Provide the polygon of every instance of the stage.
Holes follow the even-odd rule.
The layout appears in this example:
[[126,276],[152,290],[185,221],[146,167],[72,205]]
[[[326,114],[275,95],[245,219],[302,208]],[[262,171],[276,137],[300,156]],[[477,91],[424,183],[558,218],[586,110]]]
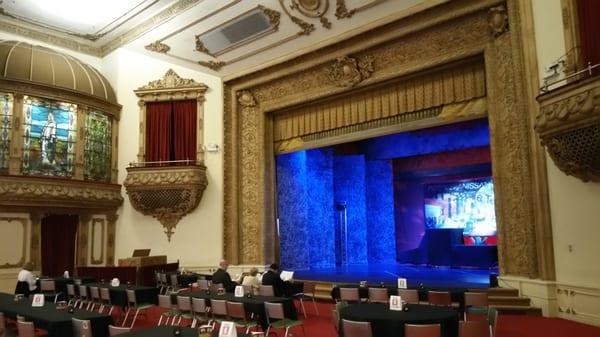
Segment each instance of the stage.
[[490,274],[498,274],[497,268],[487,269],[467,269],[444,267],[434,267],[405,264],[362,264],[360,265],[348,265],[343,267],[331,268],[317,268],[305,270],[294,270],[294,279],[301,280],[322,281],[334,283],[358,283],[362,280],[372,284],[378,284],[381,282],[388,284],[396,284],[399,276],[407,279],[409,287],[417,287],[422,283],[424,287],[433,288],[488,288],[490,285]]

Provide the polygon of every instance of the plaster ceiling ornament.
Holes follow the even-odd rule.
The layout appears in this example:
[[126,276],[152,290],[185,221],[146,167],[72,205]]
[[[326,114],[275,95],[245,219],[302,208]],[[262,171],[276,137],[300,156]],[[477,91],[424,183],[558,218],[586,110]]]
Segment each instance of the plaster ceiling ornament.
[[329,78],[336,86],[343,87],[352,87],[370,77],[374,70],[373,65],[373,56],[367,56],[359,60],[346,56],[344,56],[337,59],[327,70],[327,74]]
[[227,65],[227,62],[223,61],[197,61],[198,64],[213,70],[218,71],[224,66]]
[[151,81],[146,85],[139,88],[138,90],[164,89],[175,88],[180,88],[193,87],[204,86],[203,84],[196,81],[192,79],[185,79],[180,77],[176,72],[171,69],[169,69],[165,74],[162,79]]
[[[331,22],[324,16],[329,8],[329,0],[290,0],[290,9],[299,11],[303,16],[310,18],[318,18],[324,28],[331,29]],[[283,0],[279,0],[282,4],[283,7]]]
[[495,7],[489,9],[489,18],[488,16],[489,25],[492,35],[494,38],[499,36],[508,31],[509,27],[508,14],[504,5],[499,6]]
[[268,8],[261,5],[257,6],[263,11],[264,15],[268,17],[271,26],[276,32],[278,29],[280,24],[280,20],[281,14],[277,11]]
[[348,10],[344,0],[336,0],[336,10],[335,15],[338,19],[351,18],[356,11],[356,9]]
[[167,53],[170,49],[171,48],[167,45],[159,41],[155,41],[155,42],[149,44],[145,46],[145,50],[146,49],[150,51],[161,53]]
[[208,49],[209,48],[206,48],[202,40],[201,39],[202,35],[200,33],[199,35],[195,35],[195,50],[199,52],[200,52],[213,56]]

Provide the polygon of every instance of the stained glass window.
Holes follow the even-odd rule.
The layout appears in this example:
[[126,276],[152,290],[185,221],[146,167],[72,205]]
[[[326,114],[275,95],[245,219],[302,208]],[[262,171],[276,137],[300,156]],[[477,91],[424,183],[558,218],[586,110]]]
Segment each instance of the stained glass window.
[[77,106],[73,104],[24,96],[24,113],[23,134],[24,139],[22,169],[23,175],[37,175],[67,177],[73,176],[76,138]]
[[11,120],[12,114],[12,105],[13,100],[11,94],[0,93],[0,173],[7,173],[8,169],[10,148]]
[[110,181],[111,159],[111,120],[108,116],[96,111],[90,111],[87,115],[86,123],[85,127],[86,131],[85,135],[86,139],[84,156],[85,160],[85,172],[84,170],[85,179],[97,181]]

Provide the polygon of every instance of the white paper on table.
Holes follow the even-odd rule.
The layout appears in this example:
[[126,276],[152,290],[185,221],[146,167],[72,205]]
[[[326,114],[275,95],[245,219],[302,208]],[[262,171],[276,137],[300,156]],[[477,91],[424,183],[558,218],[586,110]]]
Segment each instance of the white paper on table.
[[393,295],[391,296],[390,297],[390,310],[398,311],[402,311],[403,310],[401,296]]
[[235,287],[234,294],[235,297],[244,297],[244,287],[239,285]]
[[399,290],[400,289],[407,289],[407,279],[405,278],[398,278],[397,280]]
[[219,337],[237,337],[237,333],[236,328],[234,322],[231,322],[225,321],[221,323],[219,331]]
[[289,281],[293,279],[294,272],[292,271],[282,271],[280,275],[280,278],[284,281]]
[[45,298],[43,294],[35,294],[33,298],[32,305],[32,307],[43,307],[45,302]]

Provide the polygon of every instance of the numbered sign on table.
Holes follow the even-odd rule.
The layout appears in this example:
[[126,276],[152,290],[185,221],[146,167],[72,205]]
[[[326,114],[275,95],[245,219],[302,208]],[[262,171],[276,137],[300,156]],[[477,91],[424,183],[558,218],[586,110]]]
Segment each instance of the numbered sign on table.
[[394,295],[390,296],[390,310],[398,311],[402,311],[403,310],[401,297],[399,296]]
[[405,278],[398,278],[397,282],[398,284],[397,288],[398,287],[400,289],[407,289],[407,279]]
[[40,307],[44,306],[45,300],[44,295],[42,294],[35,294],[33,298],[32,305],[32,307]]
[[239,286],[239,285],[235,287],[234,296],[237,297],[244,297],[244,290],[243,286]]
[[235,324],[234,322],[229,322],[225,321],[221,323],[219,331],[219,337],[237,337],[237,333],[236,329]]

